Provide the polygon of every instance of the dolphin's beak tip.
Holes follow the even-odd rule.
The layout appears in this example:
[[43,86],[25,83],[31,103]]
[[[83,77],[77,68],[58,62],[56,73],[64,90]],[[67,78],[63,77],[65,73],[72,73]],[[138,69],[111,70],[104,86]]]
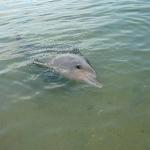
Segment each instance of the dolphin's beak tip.
[[94,78],[88,78],[88,80],[86,80],[86,82],[94,86],[94,87],[101,88],[103,87],[103,84],[99,82],[99,81]]

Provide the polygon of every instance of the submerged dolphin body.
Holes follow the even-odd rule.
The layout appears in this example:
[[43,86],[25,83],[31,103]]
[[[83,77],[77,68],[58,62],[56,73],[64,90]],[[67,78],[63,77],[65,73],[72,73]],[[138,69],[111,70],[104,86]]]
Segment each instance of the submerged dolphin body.
[[101,88],[102,86],[102,84],[98,81],[96,79],[96,73],[95,71],[89,63],[84,57],[77,54],[65,53],[67,54],[59,54],[52,59],[47,63],[42,63],[38,61],[34,61],[34,65],[35,64],[52,69],[65,77],[69,79],[78,81],[82,81],[94,86]]

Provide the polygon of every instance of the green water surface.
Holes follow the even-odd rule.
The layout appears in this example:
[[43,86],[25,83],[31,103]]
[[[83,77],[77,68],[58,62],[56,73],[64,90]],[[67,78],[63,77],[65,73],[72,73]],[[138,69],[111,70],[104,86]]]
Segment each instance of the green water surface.
[[[0,0],[0,150],[150,150],[150,0],[85,0],[81,1],[75,0]],[[104,87],[100,89],[96,88],[80,83],[72,82],[62,78],[62,77],[51,79],[51,73],[43,68],[37,67],[32,64],[33,59],[40,57],[44,58],[51,54],[52,51],[68,50],[74,47],[79,47],[82,54],[88,58],[95,69],[97,73],[97,78],[103,83]]]

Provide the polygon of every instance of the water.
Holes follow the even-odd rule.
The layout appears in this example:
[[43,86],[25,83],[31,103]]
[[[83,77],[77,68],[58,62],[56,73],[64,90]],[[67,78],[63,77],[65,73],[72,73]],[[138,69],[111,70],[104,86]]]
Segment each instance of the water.
[[[149,109],[150,103],[150,45],[150,2],[147,0],[130,0],[126,1],[120,0],[100,0],[86,0],[82,1],[74,0],[5,0],[1,0],[0,3],[0,150],[85,150],[150,150],[150,121],[149,117],[150,113]],[[90,61],[96,70],[98,78],[104,85],[103,89],[94,88],[84,84],[71,82],[61,77],[52,78],[51,73],[43,68],[38,67],[32,64],[33,59],[50,56],[52,51],[56,51],[72,49],[74,47],[78,47],[81,51]]]

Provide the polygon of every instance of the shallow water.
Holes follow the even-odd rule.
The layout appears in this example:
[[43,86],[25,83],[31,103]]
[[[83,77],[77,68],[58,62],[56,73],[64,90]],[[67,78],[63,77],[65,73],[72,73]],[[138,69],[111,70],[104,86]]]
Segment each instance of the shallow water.
[[[0,150],[101,150],[150,150],[150,113],[149,109],[150,105],[150,8],[150,2],[147,0],[132,0],[126,1],[120,0],[116,1],[104,0],[86,0],[82,1],[74,0],[14,0],[1,0],[0,3]],[[99,79],[104,85],[103,89],[94,88],[84,84],[72,82],[62,78],[61,76],[52,76],[50,71],[36,66],[32,64],[33,59],[40,58],[44,59],[50,56],[53,51],[69,50],[77,46],[81,51],[90,61],[97,73]]]

